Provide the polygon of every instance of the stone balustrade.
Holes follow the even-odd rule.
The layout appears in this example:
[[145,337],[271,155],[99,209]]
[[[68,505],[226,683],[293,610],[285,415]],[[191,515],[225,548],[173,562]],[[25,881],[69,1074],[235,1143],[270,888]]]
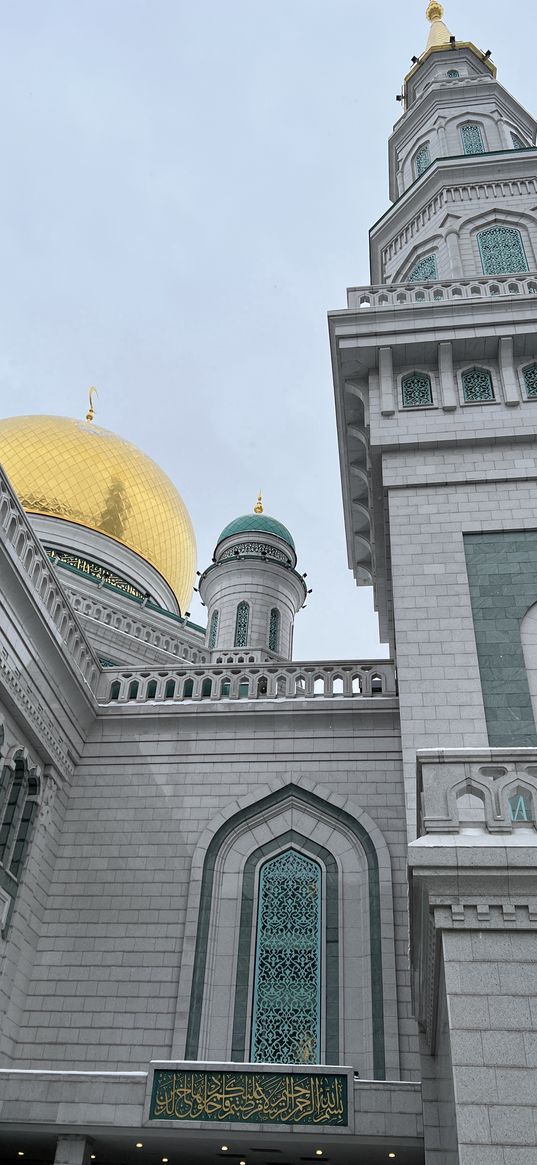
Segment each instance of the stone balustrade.
[[349,309],[364,311],[390,310],[412,306],[422,306],[440,303],[455,303],[465,300],[475,301],[481,298],[524,296],[537,296],[537,275],[510,275],[471,279],[386,285],[350,288],[347,293]]
[[36,537],[25,513],[14,494],[7,477],[0,466],[0,536],[10,557],[16,561],[18,571],[25,579],[38,605],[49,622],[53,625],[60,640],[67,649],[70,659],[90,687],[94,690],[100,670],[98,662],[75,616],[57,577],[49,558]]
[[537,820],[537,748],[503,749],[478,749],[422,750],[417,754],[418,774],[418,835],[435,834],[453,834],[476,831],[492,834],[510,834],[519,829],[535,831]]
[[262,664],[255,666],[225,666],[206,668],[176,668],[168,670],[139,670],[109,669],[99,678],[98,697],[100,704],[144,704],[159,702],[188,705],[194,702],[206,702],[243,700],[256,701],[277,701],[294,699],[361,699],[373,697],[392,697],[396,695],[395,667],[391,661],[379,660],[353,663],[327,662],[322,663]]

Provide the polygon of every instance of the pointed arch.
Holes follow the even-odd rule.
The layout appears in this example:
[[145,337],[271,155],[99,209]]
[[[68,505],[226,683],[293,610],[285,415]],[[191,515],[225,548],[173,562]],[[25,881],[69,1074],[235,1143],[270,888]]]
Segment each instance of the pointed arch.
[[[384,1026],[384,1003],[395,1010],[393,924],[390,857],[380,831],[356,805],[357,820],[350,803],[326,790],[326,799],[301,779],[232,807],[235,811],[217,820],[205,834],[193,858],[192,878],[179,991],[177,1021],[171,1055],[189,1059],[248,1060],[252,990],[252,915],[260,867],[268,855],[292,847],[315,858],[322,866],[327,888],[331,878],[332,911],[335,893],[338,905],[326,932],[326,968],[332,955],[333,988],[328,992],[323,984],[323,1048],[331,1062],[352,1062],[363,1074],[382,1079],[387,1071],[398,1072],[398,1034]],[[339,991],[340,974],[356,984],[352,993]],[[239,935],[230,954],[229,934]],[[337,1022],[333,1013],[335,1006],[343,1010]],[[221,1017],[229,1015],[227,1027]]]

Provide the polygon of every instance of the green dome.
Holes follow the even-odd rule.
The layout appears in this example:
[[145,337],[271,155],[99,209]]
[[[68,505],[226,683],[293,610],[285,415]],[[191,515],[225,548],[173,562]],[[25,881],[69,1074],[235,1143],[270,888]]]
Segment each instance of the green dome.
[[218,544],[227,538],[235,534],[246,533],[269,533],[279,538],[295,550],[295,545],[291,534],[282,523],[266,514],[251,513],[239,517],[227,525],[218,538]]

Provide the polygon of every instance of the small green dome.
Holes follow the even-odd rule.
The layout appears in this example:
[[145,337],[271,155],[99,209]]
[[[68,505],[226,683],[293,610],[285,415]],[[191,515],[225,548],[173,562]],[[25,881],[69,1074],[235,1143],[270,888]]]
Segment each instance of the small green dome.
[[217,545],[225,539],[235,534],[246,533],[269,533],[279,538],[295,550],[295,546],[292,536],[285,526],[277,520],[264,513],[252,513],[238,517],[227,525],[219,536]]

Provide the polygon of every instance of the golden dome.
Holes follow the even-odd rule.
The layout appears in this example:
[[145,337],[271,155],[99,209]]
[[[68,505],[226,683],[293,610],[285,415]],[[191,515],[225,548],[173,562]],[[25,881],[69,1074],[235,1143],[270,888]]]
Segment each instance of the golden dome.
[[189,514],[176,488],[155,462],[130,443],[109,431],[87,422],[61,417],[40,415],[0,419],[0,460],[26,512],[60,518],[105,534],[128,547],[156,569],[175,593],[182,612],[187,609],[191,595],[196,564],[195,536]]

